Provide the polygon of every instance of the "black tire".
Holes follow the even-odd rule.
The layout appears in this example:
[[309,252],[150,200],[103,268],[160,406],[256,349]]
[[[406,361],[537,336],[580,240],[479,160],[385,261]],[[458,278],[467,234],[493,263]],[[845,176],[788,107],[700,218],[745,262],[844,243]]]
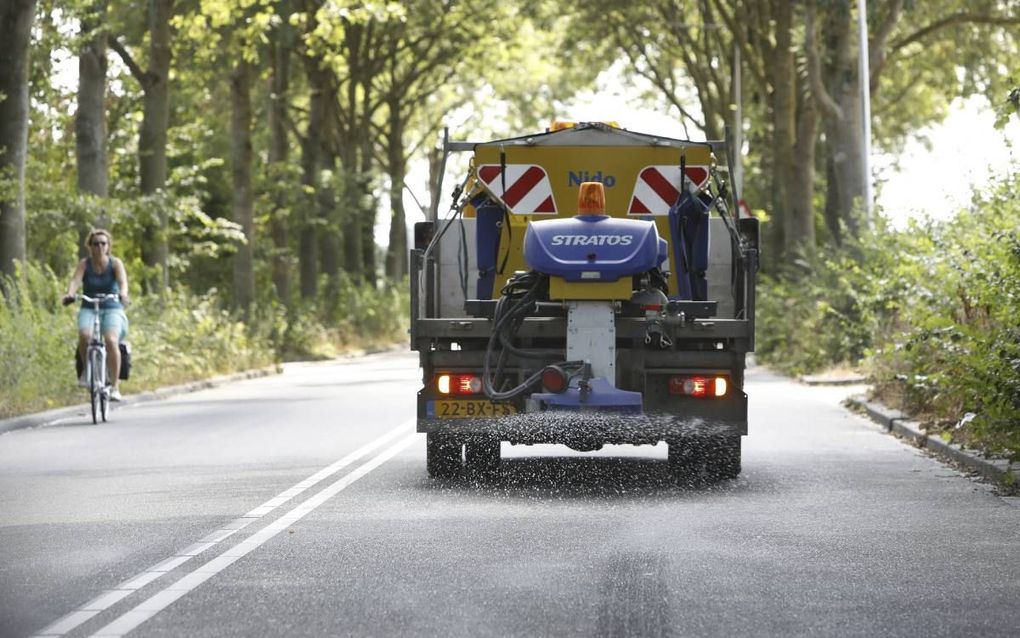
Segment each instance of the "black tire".
[[702,485],[707,481],[709,476],[707,464],[708,459],[702,441],[694,438],[686,438],[668,442],[668,463],[670,472],[677,481],[683,485],[694,486]]
[[465,445],[465,465],[468,472],[477,476],[492,476],[498,473],[501,461],[500,452],[501,441],[485,438],[468,440]]
[[741,471],[741,437],[737,435],[720,435],[704,438],[690,438],[668,443],[668,455],[671,472],[681,483],[698,486],[717,481],[737,478]]
[[90,381],[91,413],[93,423],[98,424],[101,417],[103,394],[103,376],[101,368],[102,364],[100,355],[94,349],[89,353]]
[[450,478],[456,475],[461,468],[462,452],[462,444],[443,433],[427,433],[426,446],[426,452],[427,470],[430,476],[437,479]]
[[741,435],[725,435],[713,439],[711,443],[711,454],[710,466],[719,479],[723,480],[734,479],[738,477],[741,471]]

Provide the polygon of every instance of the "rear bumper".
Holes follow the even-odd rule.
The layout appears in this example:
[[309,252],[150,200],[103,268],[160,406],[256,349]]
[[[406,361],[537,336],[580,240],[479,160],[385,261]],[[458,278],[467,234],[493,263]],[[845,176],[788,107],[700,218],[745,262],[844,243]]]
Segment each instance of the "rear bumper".
[[517,414],[504,416],[466,419],[440,419],[425,417],[424,405],[419,405],[418,431],[424,433],[446,433],[454,436],[495,438],[517,444],[552,443],[570,445],[579,444],[654,444],[658,442],[713,435],[743,435],[747,433],[747,396],[742,392],[725,401],[690,399],[670,407],[668,412],[629,413],[600,410],[571,411],[561,410]]

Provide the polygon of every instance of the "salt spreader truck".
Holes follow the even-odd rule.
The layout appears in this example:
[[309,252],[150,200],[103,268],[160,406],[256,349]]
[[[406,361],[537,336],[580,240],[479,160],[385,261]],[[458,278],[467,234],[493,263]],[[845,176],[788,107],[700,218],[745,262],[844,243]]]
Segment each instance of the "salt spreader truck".
[[596,450],[607,444],[667,444],[670,469],[681,479],[731,478],[740,473],[741,437],[747,433],[748,404],[744,388],[745,355],[754,349],[755,291],[759,244],[758,220],[737,215],[727,170],[716,162],[726,151],[722,142],[695,142],[633,132],[602,123],[556,124],[545,133],[479,143],[444,141],[443,168],[450,153],[472,153],[469,169],[454,190],[451,212],[441,220],[435,206],[428,221],[416,224],[410,260],[411,347],[419,353],[424,382],[417,401],[417,428],[427,435],[427,469],[432,478],[495,470],[499,467],[501,441],[516,444],[557,443],[582,451]]

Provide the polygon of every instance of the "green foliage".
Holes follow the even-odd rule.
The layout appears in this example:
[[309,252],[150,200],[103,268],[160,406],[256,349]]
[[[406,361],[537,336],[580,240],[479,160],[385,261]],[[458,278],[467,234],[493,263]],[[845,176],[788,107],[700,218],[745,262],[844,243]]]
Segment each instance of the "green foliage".
[[887,393],[900,395],[907,409],[930,411],[934,417],[955,421],[968,412],[974,415],[961,425],[959,439],[973,439],[992,449],[1008,449],[1020,455],[1020,222],[1020,201],[1015,197],[1020,180],[1015,177],[990,195],[977,194],[971,206],[948,223],[915,225],[907,231],[911,243],[901,252],[902,272],[913,275],[909,295],[916,302],[902,305],[899,319],[904,327],[876,351],[874,362],[876,382]]
[[[1016,24],[1008,24],[1009,12],[1004,4],[995,0],[929,0],[923,3],[906,3],[886,46],[887,63],[883,66],[878,89],[872,94],[876,142],[883,148],[896,149],[908,138],[917,134],[928,124],[941,121],[948,113],[951,102],[958,97],[983,95],[996,107],[1009,90],[1009,76],[1003,72],[1004,65],[1012,65],[1020,51],[1020,39]],[[874,30],[877,16],[872,16],[871,23]],[[933,25],[943,25],[939,28],[928,29]]]
[[0,297],[0,359],[5,363],[0,368],[0,418],[70,403],[78,393],[74,377],[74,366],[72,357],[77,341],[75,324],[70,310],[62,310],[57,301],[61,283],[49,268],[28,267],[21,268],[15,281],[5,280],[1,287],[9,292],[6,298]]
[[[144,390],[232,371],[267,365],[275,359],[272,344],[248,331],[244,325],[222,310],[214,295],[196,295],[182,291],[171,291],[163,298],[142,296],[128,311],[130,323],[129,340],[133,346],[133,368],[131,381],[126,382],[131,391]],[[76,307],[64,308],[58,302],[66,284],[47,267],[23,267],[15,280],[5,282],[4,288],[13,291],[0,306],[0,355],[7,364],[0,371],[0,418],[82,401],[82,395],[75,383],[73,354],[77,345]]]
[[[199,295],[178,287],[162,295],[139,296],[128,310],[133,358],[132,378],[124,384],[125,392],[136,392],[236,371],[266,366],[283,358],[325,358],[353,348],[389,345],[406,334],[407,283],[377,290],[345,280],[330,307],[310,306],[292,309],[271,301],[260,305],[247,325],[227,309],[216,290]],[[0,418],[82,402],[83,396],[75,383],[73,355],[77,345],[76,308],[64,308],[58,303],[66,282],[47,267],[30,265],[21,269],[16,279],[0,282],[9,295],[0,302],[0,359],[6,363],[0,370]]]
[[[767,278],[759,289],[757,342],[760,359],[787,372],[798,374],[841,363],[867,367],[883,400],[946,425],[953,425],[954,439],[1020,455],[1020,221],[1019,177],[1013,176],[988,194],[976,193],[972,205],[948,222],[916,222],[899,232],[880,224],[864,233],[860,241],[843,247],[812,253],[782,278]],[[967,413],[971,416],[956,424]]]
[[249,331],[245,324],[225,310],[214,293],[195,295],[182,290],[173,290],[162,296],[151,295],[142,298],[130,310],[131,331],[129,339],[132,343],[135,369],[138,373],[137,383],[143,387],[155,387],[240,370],[265,366],[274,361],[272,344]]
[[790,266],[778,268],[780,275],[764,277],[758,290],[756,348],[762,360],[790,374],[801,374],[837,364],[853,364],[863,359],[872,347],[876,327],[883,324],[889,312],[895,311],[897,295],[890,295],[893,283],[888,277],[875,275],[894,267],[896,237],[880,219],[876,226],[865,230],[860,238],[839,247],[823,247],[811,249],[806,256]]
[[996,113],[996,128],[1003,129],[1013,116],[1020,114],[1020,80],[1020,67],[1015,67],[1007,80],[1007,86],[1003,91],[1005,98],[993,101]]
[[[350,277],[342,276],[337,284],[336,290],[318,302],[304,302],[284,311],[276,305],[274,332],[279,335],[279,355],[285,360],[293,360],[334,356],[353,347],[376,346],[393,343],[405,338],[408,326],[409,288],[406,278],[403,282],[388,282],[378,289],[351,281]],[[322,288],[328,287],[324,280]]]

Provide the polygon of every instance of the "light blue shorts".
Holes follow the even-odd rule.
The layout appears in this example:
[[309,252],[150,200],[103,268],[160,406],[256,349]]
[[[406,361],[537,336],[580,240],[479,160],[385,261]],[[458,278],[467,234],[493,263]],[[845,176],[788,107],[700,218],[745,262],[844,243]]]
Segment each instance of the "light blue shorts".
[[[105,335],[111,332],[117,332],[119,335],[119,340],[124,341],[128,332],[128,321],[123,309],[117,308],[115,309],[100,310],[100,322],[102,335]],[[79,332],[90,332],[93,325],[94,315],[95,311],[90,308],[80,308],[78,316],[78,326]]]

